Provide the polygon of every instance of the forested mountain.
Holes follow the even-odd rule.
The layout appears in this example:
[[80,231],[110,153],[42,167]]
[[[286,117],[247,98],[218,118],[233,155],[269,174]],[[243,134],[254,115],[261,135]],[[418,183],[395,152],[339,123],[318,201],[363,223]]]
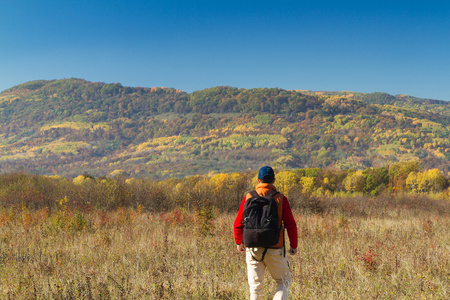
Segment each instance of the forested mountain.
[[105,176],[124,172],[135,177],[161,178],[215,172],[254,170],[264,164],[287,168],[319,167],[340,169],[377,167],[396,162],[418,160],[424,168],[438,168],[446,173],[450,171],[450,102],[418,98],[402,95],[393,96],[385,93],[371,93],[294,91],[278,89],[241,89],[230,87],[216,87],[191,93],[169,88],[124,87],[120,84],[93,83],[80,79],[27,82],[4,91],[0,95],[0,166],[2,172],[20,171],[42,174],[58,174],[69,178],[86,172],[94,176]]

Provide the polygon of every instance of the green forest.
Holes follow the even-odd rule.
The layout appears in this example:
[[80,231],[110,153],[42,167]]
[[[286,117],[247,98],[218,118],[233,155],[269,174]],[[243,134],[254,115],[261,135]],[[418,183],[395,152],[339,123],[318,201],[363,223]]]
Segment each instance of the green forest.
[[118,83],[108,84],[72,78],[62,80],[34,81],[15,86],[0,93],[0,166],[3,173],[21,172],[40,175],[57,175],[72,179],[84,173],[94,177],[122,176],[160,180],[206,174],[255,171],[262,165],[271,165],[282,170],[292,170],[317,168],[337,172],[367,172],[400,163],[416,162],[423,171],[436,169],[447,179],[450,171],[450,102],[403,95],[393,96],[385,93],[323,92],[259,88],[245,89],[223,86],[188,93],[172,88],[156,87],[152,88],[126,87]]

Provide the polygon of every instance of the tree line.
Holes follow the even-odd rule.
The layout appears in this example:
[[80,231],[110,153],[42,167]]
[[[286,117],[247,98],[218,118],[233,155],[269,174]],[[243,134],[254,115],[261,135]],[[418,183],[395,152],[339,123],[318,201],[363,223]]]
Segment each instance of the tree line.
[[[129,178],[120,173],[115,177],[94,177],[87,174],[83,174],[71,180],[56,176],[43,176],[21,173],[0,174],[0,204],[4,209],[15,208],[40,209],[44,207],[50,210],[57,208],[63,203],[81,210],[111,210],[119,208],[138,208],[153,212],[158,212],[176,209],[195,210],[205,207],[212,208],[222,211],[235,211],[246,193],[254,188],[256,181],[256,172],[237,172],[192,176],[180,179],[172,178],[158,181],[154,180]],[[422,170],[418,162],[405,162],[378,168],[371,168],[361,171],[350,170],[346,171],[335,171],[317,168],[312,168],[289,170],[276,170],[276,187],[289,198],[294,208],[305,208],[321,211],[321,198],[330,197],[346,198],[361,195],[374,197],[384,194],[433,194],[445,199],[449,199],[449,180],[438,169]]]

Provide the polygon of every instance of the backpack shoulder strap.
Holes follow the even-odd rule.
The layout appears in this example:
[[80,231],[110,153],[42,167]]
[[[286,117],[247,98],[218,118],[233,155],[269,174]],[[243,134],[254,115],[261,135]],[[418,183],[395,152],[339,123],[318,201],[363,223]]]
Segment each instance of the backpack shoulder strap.
[[259,197],[259,194],[254,190],[248,193],[249,195],[250,193],[251,198],[255,197]]
[[275,190],[271,190],[264,196],[268,198],[273,198],[273,196],[276,196],[274,195],[279,194],[279,192]]

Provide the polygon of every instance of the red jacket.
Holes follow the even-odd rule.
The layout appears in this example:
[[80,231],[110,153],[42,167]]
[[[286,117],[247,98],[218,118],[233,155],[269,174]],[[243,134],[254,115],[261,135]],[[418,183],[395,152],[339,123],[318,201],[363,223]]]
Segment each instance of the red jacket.
[[[283,194],[279,193],[274,196],[278,206],[279,218],[282,222],[287,231],[289,238],[291,248],[296,249],[298,245],[298,236],[296,223],[291,210],[290,205],[287,199]],[[250,194],[247,194],[242,201],[236,218],[234,224],[234,233],[235,241],[238,245],[242,244],[243,222],[243,211],[245,202],[250,198]],[[269,190],[277,190],[272,184],[261,183],[256,186],[256,191],[261,197],[267,194]],[[282,230],[279,241],[273,248],[280,248],[284,246],[284,228]]]

